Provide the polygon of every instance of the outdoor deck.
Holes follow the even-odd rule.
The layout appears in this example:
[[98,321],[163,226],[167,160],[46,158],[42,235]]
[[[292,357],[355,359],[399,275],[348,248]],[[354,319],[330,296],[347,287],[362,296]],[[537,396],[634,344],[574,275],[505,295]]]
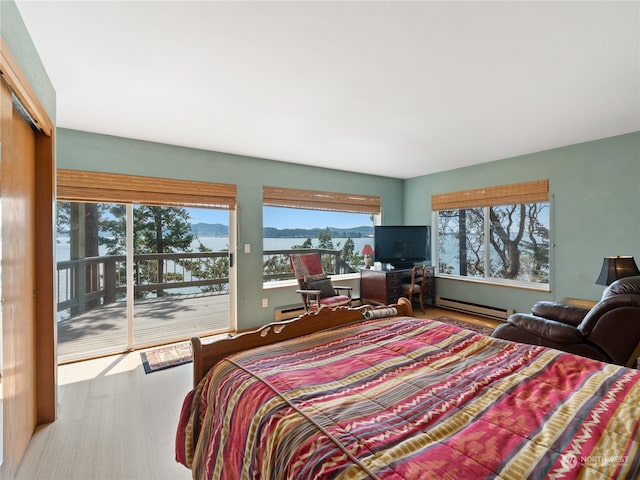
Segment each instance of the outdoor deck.
[[[133,343],[136,349],[164,343],[185,340],[193,336],[228,331],[230,314],[229,295],[204,295],[200,294],[143,301],[135,304]],[[120,302],[95,309],[68,320],[63,320],[58,323],[58,364],[127,350],[127,318],[126,303]]]

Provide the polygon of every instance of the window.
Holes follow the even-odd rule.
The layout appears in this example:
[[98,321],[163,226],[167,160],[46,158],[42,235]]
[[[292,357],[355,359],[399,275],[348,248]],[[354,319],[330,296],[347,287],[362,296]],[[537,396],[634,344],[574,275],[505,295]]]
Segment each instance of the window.
[[289,263],[289,254],[297,252],[301,249],[317,252],[321,255],[325,271],[330,274],[344,274],[357,272],[357,268],[364,265],[364,257],[360,252],[365,244],[373,244],[373,227],[376,215],[380,214],[380,198],[372,196],[267,187],[263,188],[263,228],[264,282],[271,282],[293,278]]
[[531,286],[548,290],[550,274],[550,205],[548,201],[548,181],[539,181],[432,196],[432,201],[437,227],[437,269],[439,275],[446,275],[514,285]]

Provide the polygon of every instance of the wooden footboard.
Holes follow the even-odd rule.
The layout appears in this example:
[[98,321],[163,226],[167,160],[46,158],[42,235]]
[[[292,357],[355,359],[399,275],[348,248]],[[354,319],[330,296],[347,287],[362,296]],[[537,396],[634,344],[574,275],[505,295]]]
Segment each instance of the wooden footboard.
[[194,387],[218,361],[231,354],[249,349],[271,344],[309,334],[319,331],[362,321],[365,317],[365,312],[379,310],[392,307],[396,309],[398,316],[413,316],[411,302],[405,298],[400,298],[398,303],[390,306],[374,307],[368,305],[356,308],[342,307],[331,308],[327,307],[321,309],[317,312],[310,312],[298,318],[286,321],[270,323],[254,331],[243,333],[233,337],[220,339],[209,343],[203,343],[197,336],[191,339],[193,355]]

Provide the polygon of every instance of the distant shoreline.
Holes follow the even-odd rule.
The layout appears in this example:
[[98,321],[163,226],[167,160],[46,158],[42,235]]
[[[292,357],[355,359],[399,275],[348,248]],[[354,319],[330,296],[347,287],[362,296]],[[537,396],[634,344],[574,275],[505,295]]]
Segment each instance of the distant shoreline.
[[[332,237],[339,238],[373,238],[374,226],[358,226],[360,227],[344,228],[330,227],[306,229],[298,228],[284,229],[280,229],[273,227],[263,227],[263,238],[317,238],[319,233],[324,232],[328,228]],[[224,237],[228,236],[228,226],[220,224],[196,223],[191,225],[191,232],[195,235]]]

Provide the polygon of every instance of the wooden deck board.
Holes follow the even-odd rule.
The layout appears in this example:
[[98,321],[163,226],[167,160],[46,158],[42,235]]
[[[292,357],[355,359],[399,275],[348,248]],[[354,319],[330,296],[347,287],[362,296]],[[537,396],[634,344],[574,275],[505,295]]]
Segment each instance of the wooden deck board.
[[[149,346],[186,340],[195,335],[205,335],[229,331],[230,315],[229,295],[194,295],[193,296],[173,297],[139,302],[134,305],[134,325],[133,344],[134,348],[144,348]],[[126,303],[116,303],[87,312],[74,318],[58,322],[58,363],[62,363],[128,351],[127,336]]]

